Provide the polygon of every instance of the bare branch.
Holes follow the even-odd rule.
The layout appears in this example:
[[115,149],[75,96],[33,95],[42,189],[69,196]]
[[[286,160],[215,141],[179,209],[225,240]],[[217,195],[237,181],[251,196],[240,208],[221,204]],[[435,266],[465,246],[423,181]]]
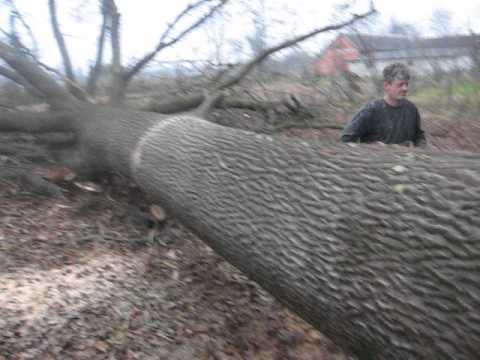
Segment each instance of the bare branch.
[[[228,78],[228,73],[224,76],[225,80],[214,86],[210,93],[211,95],[237,84],[257,65],[263,61],[269,56],[275,52],[294,45],[298,43],[314,36],[320,33],[336,30],[354,23],[373,14],[377,11],[372,7],[367,12],[360,15],[354,15],[347,21],[337,24],[324,27],[296,37],[283,42],[275,46],[266,49],[262,51],[253,59],[239,68],[235,73],[235,69],[232,70],[233,75]],[[201,103],[204,97],[200,94],[195,94],[176,100],[171,99],[154,104],[150,104],[149,108],[153,111],[164,113],[170,113],[178,111],[184,111],[193,108]]]
[[73,113],[69,111],[65,112],[30,112],[0,110],[0,131],[5,132],[27,132],[31,133],[54,132],[66,132],[73,131]]
[[115,71],[116,67],[118,72],[120,71],[121,63],[121,58],[120,35],[120,15],[115,4],[114,0],[107,0],[110,5],[110,14],[112,23],[111,25],[112,59],[112,63]]
[[37,65],[46,70],[53,73],[58,76],[58,78],[62,79],[69,87],[70,91],[77,99],[93,103],[93,99],[89,95],[78,83],[67,78],[66,76],[56,69],[42,62],[26,47],[20,42],[17,42],[16,49],[22,52],[22,54],[30,57]]
[[94,96],[96,92],[96,86],[98,78],[99,77],[103,59],[103,54],[107,25],[109,17],[109,13],[105,9],[105,1],[102,1],[102,16],[103,18],[99,36],[98,35],[96,60],[90,71],[88,78],[87,85],[87,91],[90,95]]
[[[146,55],[133,66],[132,66],[128,72],[124,74],[125,81],[127,82],[145,66],[149,62],[163,49],[172,45],[182,39],[192,31],[201,25],[212,16],[230,0],[221,0],[218,4],[210,9],[206,14],[191,25],[186,29],[176,36],[166,42],[165,39],[172,28],[170,27],[162,37],[156,48],[151,52]],[[185,15],[196,7],[207,1],[204,0],[196,3],[187,7],[174,21],[173,26],[177,22]]]
[[327,26],[293,38],[283,42],[275,46],[266,49],[262,51],[253,59],[239,68],[236,73],[231,78],[227,78],[226,80],[215,87],[216,90],[223,90],[239,83],[253,68],[259,64],[272,54],[280,50],[287,48],[321,33],[337,30],[350,25],[375,13],[377,11],[372,6],[367,12],[360,15],[353,15],[351,19],[341,23]]
[[77,83],[75,77],[73,70],[72,64],[70,58],[64,38],[60,30],[59,24],[57,19],[56,8],[56,4],[55,0],[49,0],[49,10],[53,32],[59,48],[64,66],[67,81],[66,81],[68,90],[76,97],[81,100],[86,100],[85,93]]
[[168,24],[167,30],[164,33],[161,37],[159,41],[159,43],[163,43],[167,38],[170,34],[171,31],[173,30],[177,23],[189,13],[196,8],[197,8],[205,3],[212,1],[210,0],[200,0],[195,3],[191,4],[190,4],[182,11],[181,11],[173,21],[172,23]]
[[112,52],[112,82],[111,86],[112,92],[110,95],[110,101],[117,104],[122,102],[124,95],[124,83],[123,70],[121,62],[121,53],[120,30],[120,14],[117,10],[114,0],[107,0],[109,6],[109,10],[111,18],[111,31],[110,29]]
[[22,86],[31,94],[36,97],[40,97],[41,98],[45,96],[36,89],[23,77],[17,73],[5,67],[1,66],[0,67],[0,75],[1,75],[9,79]]
[[203,94],[204,98],[203,102],[202,103],[194,112],[197,116],[202,117],[206,117],[211,110],[213,108],[223,99],[224,95],[222,92],[217,92],[214,94],[209,94],[207,90],[204,90]]
[[94,104],[94,101],[84,89],[76,82],[69,79],[63,74],[59,71],[42,62],[37,60],[37,64],[41,67],[48,71],[53,73],[65,82],[69,87],[71,92],[76,98],[80,100],[89,102]]
[[70,58],[63,35],[62,36],[57,18],[56,9],[56,5],[55,0],[49,0],[49,10],[53,32],[59,48],[64,66],[65,72],[68,79],[75,81],[75,76],[74,76],[72,64]]
[[36,39],[33,34],[33,32],[31,28],[25,20],[23,15],[21,13],[16,6],[16,5],[13,0],[6,0],[6,1],[10,6],[17,19],[20,20],[20,21],[28,33],[30,38],[32,42],[32,49],[33,53],[37,54],[38,52],[38,43]]
[[0,57],[12,67],[19,74],[30,82],[35,88],[46,96],[46,101],[53,107],[59,109],[71,109],[77,105],[76,99],[57,83],[38,66],[35,62],[0,40]]

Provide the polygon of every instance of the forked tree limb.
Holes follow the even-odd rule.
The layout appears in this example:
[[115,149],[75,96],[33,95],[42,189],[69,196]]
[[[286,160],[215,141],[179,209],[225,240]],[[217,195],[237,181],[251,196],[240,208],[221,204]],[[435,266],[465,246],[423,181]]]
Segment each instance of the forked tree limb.
[[259,64],[272,54],[283,49],[287,48],[321,33],[337,30],[353,24],[358,21],[367,18],[376,12],[375,8],[373,8],[373,4],[371,4],[371,8],[365,13],[358,15],[353,15],[349,20],[333,25],[326,26],[295,37],[261,51],[256,57],[237,69],[233,69],[233,74],[215,87],[216,90],[222,90],[237,84]]
[[53,108],[66,110],[73,109],[78,105],[78,101],[67,91],[57,83],[43,70],[34,62],[27,57],[22,55],[15,49],[0,40],[0,57],[6,62],[19,74],[29,82],[32,86],[45,95],[47,101]]
[[[340,29],[370,16],[376,12],[372,3],[370,9],[366,12],[359,15],[353,15],[349,20],[333,25],[328,26],[313,30],[309,32],[287,40],[281,43],[264,50],[251,60],[237,68],[233,67],[226,72],[222,74],[223,80],[216,84],[212,84],[211,88],[211,92],[221,91],[238,84],[259,64],[263,62],[266,58],[276,52],[306,40],[318,34]],[[179,99],[169,98],[155,104],[150,104],[148,110],[164,113],[170,113],[182,111],[187,111],[197,106],[199,106],[203,99],[203,95],[199,94],[193,94]]]

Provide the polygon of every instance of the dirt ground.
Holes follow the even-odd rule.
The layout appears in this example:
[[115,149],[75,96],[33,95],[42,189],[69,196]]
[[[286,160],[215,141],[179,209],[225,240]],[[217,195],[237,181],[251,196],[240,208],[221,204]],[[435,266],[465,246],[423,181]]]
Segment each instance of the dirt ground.
[[[265,359],[338,360],[347,358],[329,340],[282,306],[270,296],[215,254],[194,235],[172,217],[162,224],[157,224],[147,210],[151,203],[126,179],[115,178],[108,183],[103,183],[101,193],[93,193],[80,188],[70,181],[59,184],[62,196],[53,197],[35,193],[20,180],[2,180],[0,172],[0,360],[13,359],[203,359],[208,360]],[[480,129],[477,123],[455,124],[432,116],[426,118],[425,125],[432,148],[443,150],[463,150],[478,151]],[[48,158],[41,164],[33,158],[0,153],[0,169],[33,166],[36,173],[43,173],[48,165]],[[290,130],[282,135],[333,141],[338,138],[338,130]],[[29,136],[0,135],[0,143],[6,149],[9,143],[26,147],[34,141]]]

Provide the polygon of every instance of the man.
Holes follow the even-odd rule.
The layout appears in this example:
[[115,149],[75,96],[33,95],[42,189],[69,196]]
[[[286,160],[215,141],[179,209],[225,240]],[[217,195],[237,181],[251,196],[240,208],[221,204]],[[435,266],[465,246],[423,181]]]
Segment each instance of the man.
[[384,98],[379,100],[375,100],[366,105],[357,113],[349,124],[344,128],[341,139],[344,142],[362,142],[366,143],[381,142],[388,144],[412,144],[416,146],[426,147],[426,142],[425,135],[421,127],[421,120],[417,107],[411,102],[406,99],[409,84],[410,76],[408,68],[404,65],[400,63],[395,63],[388,66],[383,70],[384,88]]

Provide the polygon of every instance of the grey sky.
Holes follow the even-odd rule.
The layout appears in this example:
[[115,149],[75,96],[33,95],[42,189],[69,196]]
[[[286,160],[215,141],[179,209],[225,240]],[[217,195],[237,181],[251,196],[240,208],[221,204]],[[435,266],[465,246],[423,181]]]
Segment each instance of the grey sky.
[[[142,0],[116,0],[117,4],[122,16],[122,42],[124,58],[139,57],[154,46],[167,21],[171,20],[189,1],[177,0],[173,2]],[[378,0],[374,2],[379,12],[380,21],[386,23],[393,17],[402,22],[414,23],[417,28],[424,31],[428,30],[433,9],[442,8],[451,12],[453,24],[464,32],[470,27],[480,33],[480,26],[476,20],[480,17],[480,2],[469,0],[404,0],[400,1]],[[274,24],[269,30],[270,34],[274,34],[279,38],[331,23],[334,5],[342,1],[334,0],[298,0],[294,3],[286,0],[267,0],[267,14]],[[88,5],[79,8],[79,1],[68,1],[58,1],[59,18],[75,63],[75,67],[84,67],[87,59],[93,59],[99,20],[96,0],[82,1]],[[19,7],[25,14],[43,50],[42,55],[45,61],[54,64],[58,63],[58,52],[55,46],[49,23],[47,0],[15,0]],[[169,60],[177,58],[204,58],[207,52],[206,31],[202,31],[189,37],[187,41],[164,53],[160,58]],[[233,9],[227,25],[220,29],[224,37],[231,40],[236,38],[242,40],[252,29],[251,19],[243,12]],[[330,37],[321,35],[309,43],[308,48],[321,48]],[[366,11],[369,1],[357,0],[355,9],[359,12]],[[0,10],[0,26],[4,27],[8,13]]]

